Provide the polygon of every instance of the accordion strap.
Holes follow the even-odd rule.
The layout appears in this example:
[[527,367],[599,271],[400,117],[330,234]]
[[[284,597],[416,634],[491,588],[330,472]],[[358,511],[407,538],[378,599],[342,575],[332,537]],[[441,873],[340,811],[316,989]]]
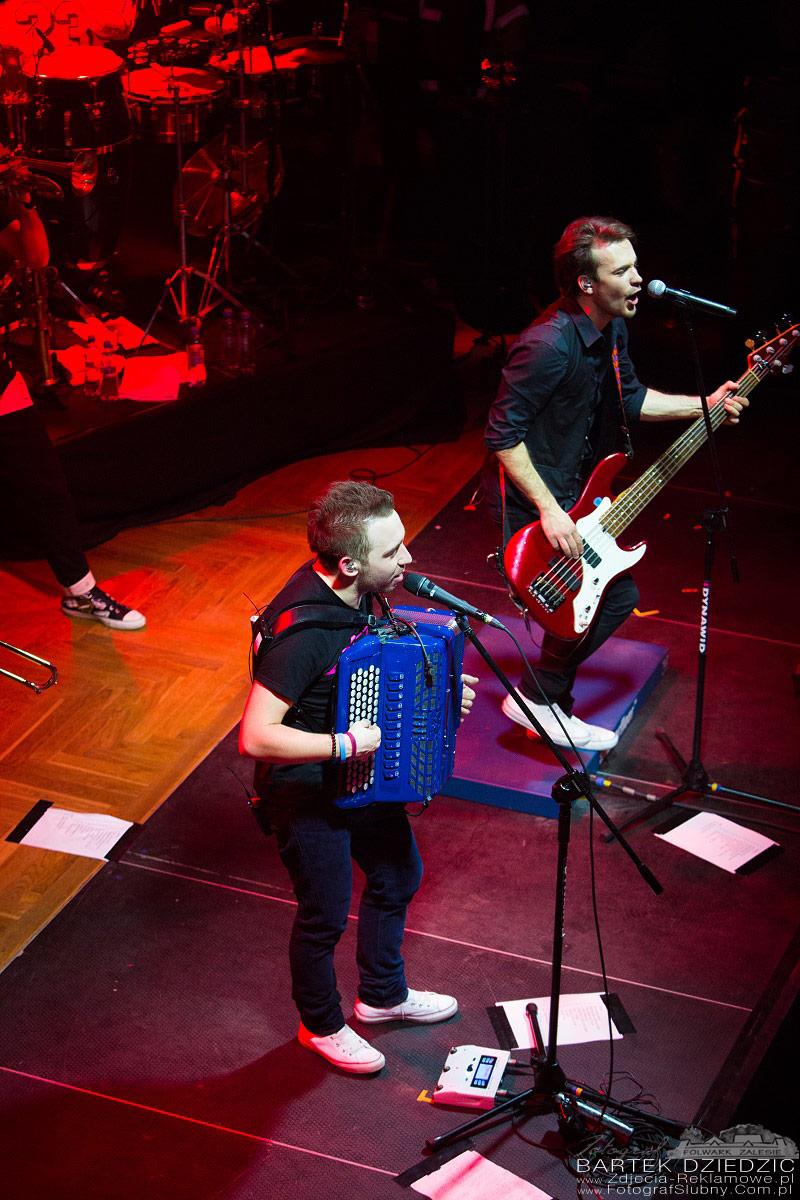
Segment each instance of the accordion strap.
[[285,609],[269,621],[263,613],[253,621],[253,637],[261,635],[262,645],[273,645],[276,640],[312,627],[335,630],[344,629],[362,630],[372,625],[376,619],[371,615],[356,611],[342,612],[333,605],[317,604],[301,604]]

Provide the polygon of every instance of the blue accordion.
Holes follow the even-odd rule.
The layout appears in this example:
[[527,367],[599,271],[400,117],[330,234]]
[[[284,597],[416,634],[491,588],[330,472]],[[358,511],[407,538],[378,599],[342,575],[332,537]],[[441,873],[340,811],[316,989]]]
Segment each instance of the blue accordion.
[[428,803],[445,785],[452,775],[457,727],[460,721],[464,637],[450,612],[409,607],[392,608],[392,618],[379,621],[377,631],[363,636],[342,652],[337,671],[335,729],[344,730],[362,718],[379,725],[382,732],[381,744],[374,756],[342,763],[336,805],[350,809],[377,802]]

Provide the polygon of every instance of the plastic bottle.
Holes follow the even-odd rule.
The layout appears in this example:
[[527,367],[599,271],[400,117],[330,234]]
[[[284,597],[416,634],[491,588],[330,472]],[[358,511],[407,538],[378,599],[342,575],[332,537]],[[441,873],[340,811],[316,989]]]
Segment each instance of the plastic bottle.
[[97,396],[100,389],[101,371],[100,354],[96,338],[93,334],[89,334],[84,353],[84,391],[85,395]]
[[245,310],[240,312],[238,347],[239,368],[243,373],[252,374],[255,369],[255,352],[253,322],[251,314]]
[[198,320],[193,320],[187,350],[187,382],[190,388],[204,384],[207,378],[204,349],[200,336],[200,328]]
[[119,382],[116,364],[114,360],[114,348],[110,339],[106,339],[104,343],[100,367],[100,380],[99,399],[106,402],[112,402],[119,399]]
[[223,312],[222,335],[220,358],[220,365],[223,369],[232,373],[237,373],[239,369],[239,342],[238,333],[231,308],[225,308]]

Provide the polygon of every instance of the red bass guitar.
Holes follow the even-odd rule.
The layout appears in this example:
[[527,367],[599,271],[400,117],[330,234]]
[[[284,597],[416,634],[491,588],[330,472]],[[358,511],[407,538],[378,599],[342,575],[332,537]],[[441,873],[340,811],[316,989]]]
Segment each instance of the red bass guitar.
[[[610,495],[612,481],[627,460],[621,452],[607,457],[593,471],[582,494],[570,513],[584,543],[581,558],[568,558],[559,550],[553,550],[537,521],[511,537],[504,555],[505,574],[519,602],[546,631],[566,641],[582,639],[591,625],[605,590],[618,575],[632,567],[645,554],[646,542],[626,549],[617,545],[617,538],[708,438],[706,424],[702,415],[658,458],[644,474],[614,500]],[[737,394],[747,396],[766,375],[792,369],[785,364],[800,333],[800,325],[789,327],[748,355],[748,369],[737,382]],[[714,431],[727,416],[723,402],[710,408],[710,422]]]

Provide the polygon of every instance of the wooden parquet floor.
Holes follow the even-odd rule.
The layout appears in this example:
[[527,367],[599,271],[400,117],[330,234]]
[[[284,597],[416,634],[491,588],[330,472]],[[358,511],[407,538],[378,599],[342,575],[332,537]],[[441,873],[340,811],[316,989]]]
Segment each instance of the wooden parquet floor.
[[[329,482],[361,467],[374,471],[393,492],[409,538],[417,534],[478,468],[484,452],[477,429],[455,442],[413,449],[402,447],[340,453],[294,464],[268,475],[245,488],[230,502],[174,521],[127,531],[88,554],[93,571],[114,596],[146,612],[147,629],[132,633],[111,632],[91,622],[70,621],[59,612],[60,591],[45,562],[6,564],[0,575],[3,598],[1,639],[54,662],[60,672],[57,685],[40,695],[0,675],[0,945],[0,970],[15,957],[103,864],[96,860],[10,843],[5,839],[40,798],[72,811],[104,813],[142,823],[238,721],[249,686],[247,667],[249,599],[263,604],[308,555],[304,518],[310,499]],[[43,681],[45,674],[0,648],[0,667]]]

